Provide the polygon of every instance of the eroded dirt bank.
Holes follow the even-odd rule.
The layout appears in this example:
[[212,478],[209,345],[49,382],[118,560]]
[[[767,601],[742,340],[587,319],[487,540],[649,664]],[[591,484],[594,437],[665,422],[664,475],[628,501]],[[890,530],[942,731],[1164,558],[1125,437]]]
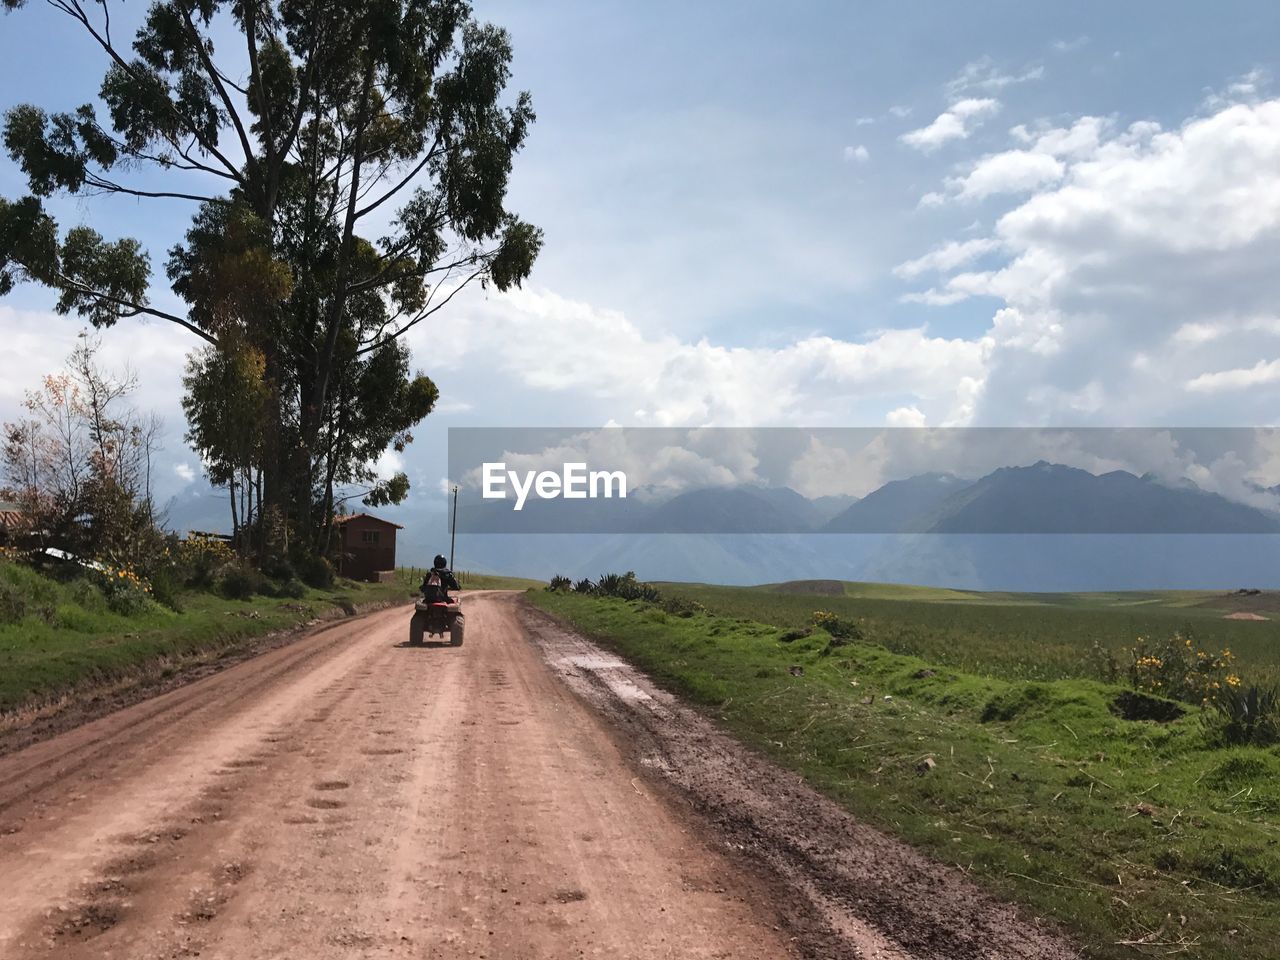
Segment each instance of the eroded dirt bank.
[[528,635],[542,650],[553,670],[622,732],[619,741],[648,778],[672,786],[674,795],[708,823],[720,844],[740,851],[781,882],[792,896],[792,921],[807,950],[817,956],[860,957],[911,957],[920,960],[1002,960],[1009,958],[1061,960],[1077,956],[1076,950],[1032,919],[984,894],[958,870],[935,863],[900,842],[861,823],[792,774],[764,760],[716,728],[711,721],[650,682],[642,673],[524,602],[519,613]]

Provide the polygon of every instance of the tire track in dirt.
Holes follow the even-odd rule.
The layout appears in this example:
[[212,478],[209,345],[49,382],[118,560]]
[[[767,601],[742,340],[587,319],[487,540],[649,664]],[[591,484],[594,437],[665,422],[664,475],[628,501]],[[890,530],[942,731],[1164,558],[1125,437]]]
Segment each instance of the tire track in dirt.
[[315,957],[741,957],[754,960],[798,955],[776,930],[768,889],[701,845],[696,830],[642,786],[594,715],[549,672],[523,634],[509,599],[480,595],[467,598],[469,627],[466,647],[404,648],[405,612],[387,611],[332,629],[308,651],[281,649],[175,692],[167,705],[143,704],[0,761],[16,833],[0,838],[0,865],[10,894],[0,902],[0,955],[17,959]]
[[779,880],[792,929],[812,956],[912,958],[919,960],[1070,960],[1080,954],[1045,925],[984,893],[960,871],[934,862],[905,844],[863,824],[808,786],[798,775],[784,771],[738,743],[702,715],[657,686],[637,669],[572,631],[523,600],[510,600],[523,626],[557,676],[611,721],[632,762],[644,771],[647,780],[695,810],[712,835]]

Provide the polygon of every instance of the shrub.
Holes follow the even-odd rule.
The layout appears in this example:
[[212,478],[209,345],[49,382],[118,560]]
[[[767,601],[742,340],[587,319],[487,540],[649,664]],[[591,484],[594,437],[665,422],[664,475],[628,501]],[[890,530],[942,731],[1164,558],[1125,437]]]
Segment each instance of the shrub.
[[38,572],[24,565],[0,561],[0,624],[15,624],[28,617],[52,622],[56,615],[57,590],[54,584]]
[[1207,704],[1216,698],[1223,690],[1241,686],[1240,678],[1231,671],[1234,655],[1227,648],[1215,653],[1198,648],[1191,634],[1175,633],[1171,638],[1155,642],[1145,637],[1139,637],[1130,652],[1129,681],[1134,689],[1192,703]]
[[634,581],[634,573],[630,573],[625,576],[611,573],[602,575],[597,582],[596,591],[599,595],[617,597],[621,596],[624,582],[628,576]]
[[232,564],[223,569],[218,581],[218,589],[227,599],[246,600],[251,599],[254,594],[262,592],[264,585],[260,574],[250,568],[237,564]]
[[661,608],[667,613],[684,618],[690,618],[705,611],[704,606],[698,601],[682,597],[665,597],[660,604]]
[[571,580],[567,577],[560,575],[554,575],[551,579],[547,588],[551,592],[566,592],[571,588],[572,584]]
[[633,571],[629,571],[625,574],[605,574],[600,577],[593,592],[598,595],[616,597],[627,600],[657,603],[661,601],[661,592],[651,584],[639,581]]
[[318,589],[327,589],[333,585],[335,578],[333,568],[326,558],[318,556],[307,556],[302,558],[295,564],[299,578],[308,586]]
[[1212,702],[1215,709],[1222,721],[1222,734],[1227,743],[1238,744],[1268,745],[1280,741],[1280,688],[1273,687],[1264,689],[1252,684],[1248,689],[1237,686],[1228,686],[1218,691]]
[[178,613],[182,612],[182,606],[180,596],[180,584],[178,576],[173,565],[158,567],[153,573],[151,579],[151,595],[155,601]]
[[595,585],[590,579],[582,578],[573,584],[572,589],[574,592],[582,594],[592,594],[595,590]]
[[107,607],[114,613],[128,617],[135,616],[151,609],[153,602],[151,596],[152,589],[149,583],[130,568],[103,565],[88,572],[88,576],[97,582],[106,600]]
[[226,542],[218,538],[197,534],[193,534],[177,546],[178,576],[189,586],[203,589],[212,586],[220,569],[234,561],[234,553]]
[[847,620],[842,619],[829,611],[820,610],[813,613],[812,620],[814,625],[826,631],[838,645],[851,641],[863,639],[863,633],[858,625]]
[[286,580],[278,585],[275,591],[275,595],[280,598],[297,599],[303,598],[306,594],[306,586],[299,580],[295,578]]

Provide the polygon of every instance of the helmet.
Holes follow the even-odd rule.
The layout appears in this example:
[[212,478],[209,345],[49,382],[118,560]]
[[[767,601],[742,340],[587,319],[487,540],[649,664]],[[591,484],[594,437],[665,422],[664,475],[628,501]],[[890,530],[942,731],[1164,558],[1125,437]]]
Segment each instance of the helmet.
[[447,565],[447,559],[442,555],[438,555],[434,558],[433,567],[436,569],[446,569]]

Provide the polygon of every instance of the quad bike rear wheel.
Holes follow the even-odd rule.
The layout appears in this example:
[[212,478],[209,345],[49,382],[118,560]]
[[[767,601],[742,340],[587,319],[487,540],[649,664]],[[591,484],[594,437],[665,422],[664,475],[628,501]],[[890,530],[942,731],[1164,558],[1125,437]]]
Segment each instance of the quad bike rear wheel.
[[464,615],[458,614],[454,618],[450,628],[450,645],[456,647],[463,645],[464,633]]
[[411,617],[409,644],[415,646],[422,646],[424,639],[424,626],[422,618],[418,615]]

